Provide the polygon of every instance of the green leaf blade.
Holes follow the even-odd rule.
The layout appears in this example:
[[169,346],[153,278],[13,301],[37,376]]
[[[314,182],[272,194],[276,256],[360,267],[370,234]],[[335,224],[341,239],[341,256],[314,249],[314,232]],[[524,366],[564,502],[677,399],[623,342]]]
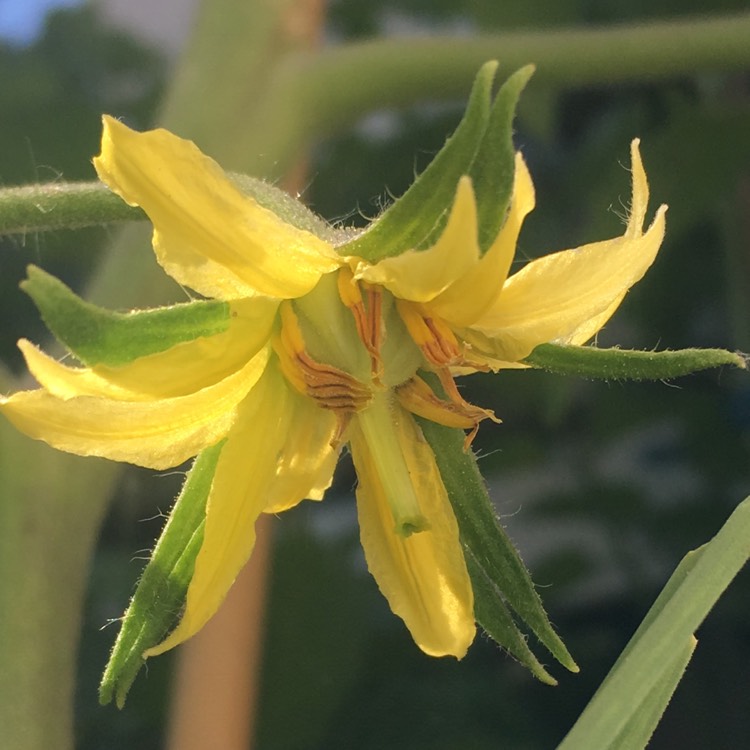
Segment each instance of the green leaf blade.
[[612,747],[637,747],[633,744],[622,744],[630,731],[645,733],[647,726],[636,716],[640,711],[648,710],[652,721],[658,720],[672,694],[681,673],[681,664],[687,664],[688,650],[692,651],[693,635],[725,589],[747,561],[750,551],[747,541],[750,537],[750,497],[738,506],[724,525],[710,542],[686,557],[677,568],[634,636],[574,726],[559,746],[557,750],[599,750]]
[[697,645],[697,639],[691,638],[682,649],[676,651],[673,662],[665,666],[658,681],[633,713],[620,734],[610,745],[611,750],[643,750],[653,734],[684,673]]

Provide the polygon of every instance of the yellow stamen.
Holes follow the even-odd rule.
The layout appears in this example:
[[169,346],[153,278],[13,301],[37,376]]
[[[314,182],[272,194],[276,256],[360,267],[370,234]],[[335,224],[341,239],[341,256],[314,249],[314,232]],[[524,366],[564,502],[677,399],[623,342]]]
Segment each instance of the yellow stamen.
[[359,285],[348,268],[342,268],[337,275],[337,280],[339,295],[343,304],[352,312],[359,337],[371,357],[371,368],[373,379],[378,382],[382,373],[382,365],[380,355],[380,351],[382,339],[382,293],[379,288],[364,284],[367,303],[363,299]]
[[[273,346],[279,358],[282,371],[292,385],[300,392],[314,399],[319,406],[336,412],[340,418],[348,422],[350,415],[366,407],[372,399],[371,389],[348,373],[331,365],[319,362],[308,355],[300,325],[290,302],[283,302],[280,306],[281,332]],[[346,424],[340,425],[339,433],[343,433]]]
[[395,302],[399,314],[413,340],[422,351],[427,361],[434,366],[440,367],[465,363],[458,340],[453,332],[444,321],[427,313],[421,306],[397,298]]
[[439,398],[425,381],[416,375],[398,388],[396,392],[400,402],[405,408],[417,415],[442,425],[471,430],[464,443],[464,449],[468,450],[478,430],[479,423],[486,418],[501,423],[492,411],[473,405],[462,398],[454,382],[446,369],[441,369],[437,373],[449,399],[448,401]]

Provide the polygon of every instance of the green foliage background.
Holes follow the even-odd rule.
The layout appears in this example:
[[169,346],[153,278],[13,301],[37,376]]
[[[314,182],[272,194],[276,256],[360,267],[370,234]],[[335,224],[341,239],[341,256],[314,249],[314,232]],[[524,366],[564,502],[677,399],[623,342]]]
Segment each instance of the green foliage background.
[[[750,392],[745,380],[730,372],[699,374],[673,384],[606,384],[556,378],[539,372],[507,372],[495,377],[475,376],[464,383],[466,398],[496,411],[505,424],[481,429],[476,445],[499,512],[532,571],[556,626],[583,670],[579,676],[557,672],[559,688],[543,687],[480,636],[463,663],[423,657],[379,594],[359,551],[352,491],[355,476],[345,461],[327,502],[302,506],[278,519],[258,747],[264,750],[343,748],[552,748],[572,725],[682,555],[711,537],[747,490]],[[629,197],[628,143],[639,135],[654,203],[670,203],[667,240],[657,263],[600,336],[600,344],[647,348],[711,346],[750,350],[750,137],[750,77],[701,74],[666,81],[559,90],[529,85],[520,106],[516,144],[524,151],[536,183],[537,206],[522,234],[519,261],[618,233]],[[169,68],[156,52],[103,28],[91,10],[54,13],[42,38],[29,49],[0,48],[0,184],[93,178],[90,159],[98,150],[101,111],[123,117],[136,128],[148,126]],[[132,469],[124,474],[102,535],[91,583],[80,662],[78,730],[80,748],[160,748],[172,656],[152,660],[122,712],[97,707],[96,686],[115,632],[101,625],[121,614],[141,567],[138,551],[151,547],[181,478]],[[359,223],[404,190],[458,122],[463,102],[438,102],[366,116],[356,127],[315,147],[305,199],[329,220]],[[549,0],[534,4],[513,0],[373,2],[341,0],[330,6],[328,35],[333,41],[372,37],[401,24],[425,33],[605,23],[745,8],[745,2]],[[745,572],[722,599],[701,631],[697,653],[650,748],[738,748],[750,738],[748,580]],[[111,231],[104,229],[5,239],[0,250],[0,353],[11,371],[21,369],[14,341],[22,335],[42,342],[43,327],[17,285],[30,261],[81,289]]]

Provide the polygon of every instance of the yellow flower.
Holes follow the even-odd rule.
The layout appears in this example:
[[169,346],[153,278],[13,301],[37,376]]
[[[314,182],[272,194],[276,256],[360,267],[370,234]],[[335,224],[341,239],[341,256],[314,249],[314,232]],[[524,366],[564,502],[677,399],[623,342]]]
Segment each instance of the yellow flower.
[[[174,466],[225,439],[207,504],[205,532],[181,621],[168,638],[145,655],[159,654],[192,636],[214,614],[253,548],[257,516],[289,509],[305,498],[320,499],[329,486],[339,451],[348,443],[359,478],[357,502],[362,542],[370,569],[393,611],[403,619],[417,644],[428,654],[463,656],[474,637],[473,595],[453,512],[431,450],[412,415],[470,430],[467,445],[481,420],[495,415],[461,399],[453,375],[520,365],[538,344],[552,342],[582,344],[597,332],[652,263],[664,234],[664,207],[644,233],[648,188],[636,141],[632,145],[633,196],[628,223],[623,236],[546,256],[508,276],[522,222],[534,205],[533,185],[520,153],[516,158],[515,184],[507,220],[484,256],[479,252],[476,203],[470,178],[461,178],[444,231],[433,246],[371,263],[288,223],[244,194],[195,145],[160,129],[140,134],[105,116],[102,152],[94,162],[100,178],[128,203],[141,206],[154,224],[153,244],[158,261],[175,280],[202,295],[228,302],[231,318],[226,331],[181,343],[120,366],[68,367],[50,358],[26,341],[19,342],[30,369],[43,388],[3,398],[0,409],[19,429],[60,449],[160,469]],[[431,370],[438,378],[440,394],[418,372]]]

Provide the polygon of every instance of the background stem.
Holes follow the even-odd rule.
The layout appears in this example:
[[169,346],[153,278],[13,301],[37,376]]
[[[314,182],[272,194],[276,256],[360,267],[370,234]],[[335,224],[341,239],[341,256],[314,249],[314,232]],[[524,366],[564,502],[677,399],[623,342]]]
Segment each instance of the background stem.
[[0,475],[3,479],[0,513],[0,665],[0,725],[2,729],[2,746],[14,750],[72,750],[74,678],[82,620],[80,613],[97,532],[114,476],[106,462],[68,456],[22,436],[7,423],[0,423]]

